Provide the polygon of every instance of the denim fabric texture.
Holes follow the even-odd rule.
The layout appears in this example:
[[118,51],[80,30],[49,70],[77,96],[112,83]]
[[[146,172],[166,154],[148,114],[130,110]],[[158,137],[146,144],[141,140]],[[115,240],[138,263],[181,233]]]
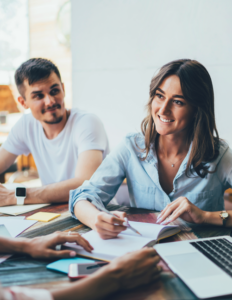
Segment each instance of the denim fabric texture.
[[173,189],[170,194],[166,194],[163,190],[159,181],[158,166],[158,161],[156,153],[151,146],[147,157],[143,162],[140,158],[145,157],[145,153],[140,150],[145,148],[144,137],[141,133],[127,135],[120,145],[111,152],[104,160],[100,166],[90,179],[84,182],[82,186],[74,190],[70,191],[69,204],[70,211],[75,219],[74,211],[74,207],[77,202],[81,200],[86,199],[95,204],[106,206],[115,195],[122,182],[126,177],[130,198],[130,206],[135,207],[160,211],[166,207],[166,205],[181,196],[187,197],[192,203],[201,209],[207,211],[219,211],[224,209],[224,198],[223,200],[224,191],[232,185],[232,151],[224,141],[220,141],[219,157],[214,161],[208,164],[210,171],[217,169],[215,173],[209,174],[204,178],[200,177],[195,173],[188,178],[185,174],[186,168],[191,149],[191,146],[176,175],[173,181]]

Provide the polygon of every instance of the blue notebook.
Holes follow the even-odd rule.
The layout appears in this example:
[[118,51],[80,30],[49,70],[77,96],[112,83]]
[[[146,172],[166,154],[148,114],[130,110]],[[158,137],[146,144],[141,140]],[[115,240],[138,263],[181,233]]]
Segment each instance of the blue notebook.
[[63,259],[59,260],[47,265],[46,268],[53,271],[58,271],[63,273],[68,274],[69,266],[70,264],[77,263],[90,263],[94,262],[94,260],[82,258],[76,257],[77,258]]

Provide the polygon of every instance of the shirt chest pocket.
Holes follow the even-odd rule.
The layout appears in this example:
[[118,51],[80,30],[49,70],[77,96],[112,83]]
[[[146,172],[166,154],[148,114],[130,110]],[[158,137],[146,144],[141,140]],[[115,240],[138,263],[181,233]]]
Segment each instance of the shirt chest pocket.
[[155,196],[157,191],[156,187],[148,185],[139,184],[139,183],[135,181],[132,181],[128,182],[128,187],[130,195],[130,199],[132,202],[133,206],[140,208],[155,210],[156,209],[155,204]]
[[206,192],[194,193],[187,193],[186,198],[187,196],[187,199],[199,208],[206,211],[212,211],[213,209],[215,196],[215,192],[213,191],[204,191]]

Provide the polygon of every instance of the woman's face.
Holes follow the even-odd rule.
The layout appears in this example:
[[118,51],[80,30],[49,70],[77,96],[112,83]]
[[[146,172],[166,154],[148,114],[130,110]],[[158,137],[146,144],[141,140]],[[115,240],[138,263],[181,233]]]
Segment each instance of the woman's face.
[[179,134],[186,132],[189,125],[193,118],[193,107],[184,99],[179,78],[177,75],[172,75],[163,80],[163,81],[159,87],[157,88],[156,93],[153,99],[151,108],[152,110],[152,116],[156,127],[156,131],[161,135]]

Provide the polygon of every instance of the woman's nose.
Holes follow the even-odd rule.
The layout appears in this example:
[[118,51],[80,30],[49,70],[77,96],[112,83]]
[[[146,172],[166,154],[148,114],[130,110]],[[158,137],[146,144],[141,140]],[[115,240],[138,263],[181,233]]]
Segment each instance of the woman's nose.
[[170,105],[168,101],[164,101],[161,106],[159,110],[159,112],[162,116],[163,115],[170,110]]

